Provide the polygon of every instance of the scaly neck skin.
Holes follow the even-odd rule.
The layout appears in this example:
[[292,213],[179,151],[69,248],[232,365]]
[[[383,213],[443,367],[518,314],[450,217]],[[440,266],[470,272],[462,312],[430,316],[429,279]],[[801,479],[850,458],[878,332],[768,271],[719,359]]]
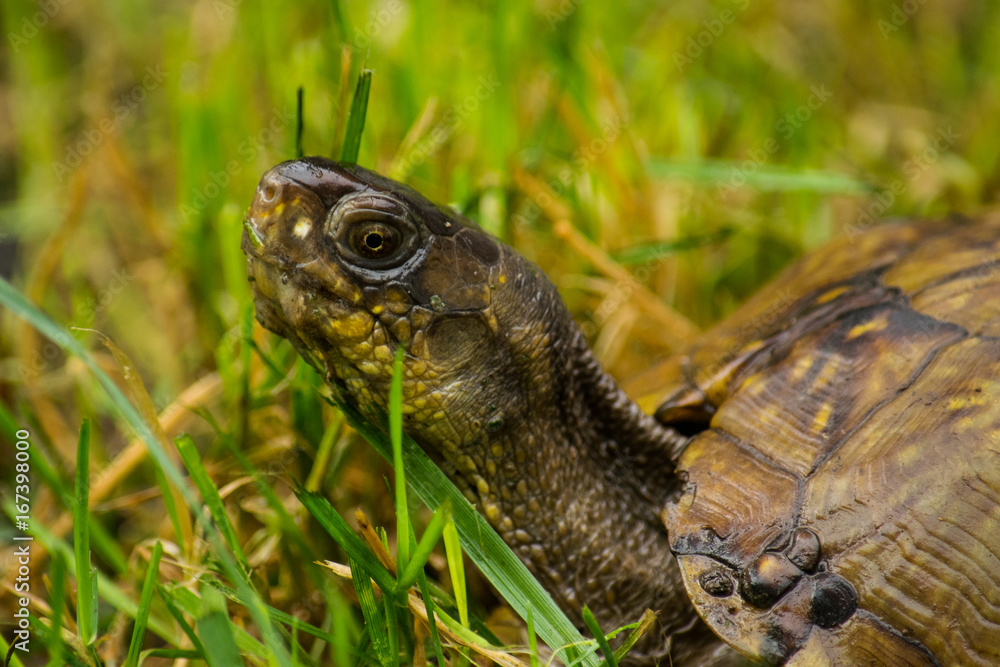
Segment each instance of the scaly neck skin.
[[[475,471],[457,472],[461,465],[445,465],[445,469],[475,498],[487,518],[572,619],[582,627],[580,611],[587,604],[606,633],[639,619],[647,608],[659,613],[660,627],[649,631],[632,656],[663,657],[669,635],[697,622],[687,597],[659,514],[670,496],[680,488],[672,464],[685,439],[642,412],[601,368],[550,283],[537,290],[520,288],[519,293],[535,295],[529,304],[499,305],[497,316],[502,321],[504,310],[517,311],[519,320],[545,323],[511,343],[501,393],[488,399],[497,401],[506,416],[502,430],[463,445],[462,460],[475,460]],[[677,635],[672,653],[676,659],[684,635]]]

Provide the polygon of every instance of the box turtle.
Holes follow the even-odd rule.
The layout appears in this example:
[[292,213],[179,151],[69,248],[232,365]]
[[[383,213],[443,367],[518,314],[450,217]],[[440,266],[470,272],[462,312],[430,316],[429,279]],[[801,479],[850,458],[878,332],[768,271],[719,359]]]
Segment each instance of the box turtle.
[[554,288],[537,267],[451,210],[436,206],[413,190],[365,169],[319,157],[281,163],[263,176],[246,220],[243,243],[260,323],[289,340],[343,398],[377,421],[384,413],[396,347],[404,346],[404,427],[437,461],[575,622],[586,603],[606,630],[636,620],[647,607],[658,612],[658,626],[630,658],[633,663],[694,664],[789,664],[996,665],[1000,657],[1000,220],[892,223],[874,227],[811,253],[683,354],[650,368],[630,386],[631,398],[602,370]]

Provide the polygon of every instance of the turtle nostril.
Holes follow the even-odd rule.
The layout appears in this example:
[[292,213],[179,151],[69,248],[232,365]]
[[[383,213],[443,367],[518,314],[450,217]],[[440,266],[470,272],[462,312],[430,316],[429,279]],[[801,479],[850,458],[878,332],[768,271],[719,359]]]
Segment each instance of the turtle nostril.
[[262,189],[261,193],[261,197],[263,201],[267,202],[271,202],[277,194],[277,188],[272,185],[268,184]]

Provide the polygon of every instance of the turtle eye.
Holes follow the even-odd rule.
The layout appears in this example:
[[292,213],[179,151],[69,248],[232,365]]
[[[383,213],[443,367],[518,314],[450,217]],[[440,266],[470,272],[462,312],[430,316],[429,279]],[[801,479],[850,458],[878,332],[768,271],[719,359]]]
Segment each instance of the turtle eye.
[[353,252],[362,257],[377,260],[389,258],[399,248],[401,240],[400,230],[381,222],[362,222],[355,225],[350,234],[350,245]]
[[364,194],[341,201],[331,212],[329,222],[329,233],[341,258],[350,264],[361,269],[380,271],[399,266],[413,255],[419,243],[419,234],[415,225],[405,208],[397,201],[389,197],[373,194]]

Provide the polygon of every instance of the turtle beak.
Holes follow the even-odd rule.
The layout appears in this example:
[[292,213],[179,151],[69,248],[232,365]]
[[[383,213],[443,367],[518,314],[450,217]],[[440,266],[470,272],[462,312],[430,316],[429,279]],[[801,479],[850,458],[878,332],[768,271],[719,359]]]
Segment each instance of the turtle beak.
[[244,221],[243,250],[249,255],[277,263],[301,260],[302,249],[314,245],[309,241],[316,238],[325,216],[325,208],[319,197],[311,189],[286,174],[286,165],[282,164],[269,170],[262,177]]

